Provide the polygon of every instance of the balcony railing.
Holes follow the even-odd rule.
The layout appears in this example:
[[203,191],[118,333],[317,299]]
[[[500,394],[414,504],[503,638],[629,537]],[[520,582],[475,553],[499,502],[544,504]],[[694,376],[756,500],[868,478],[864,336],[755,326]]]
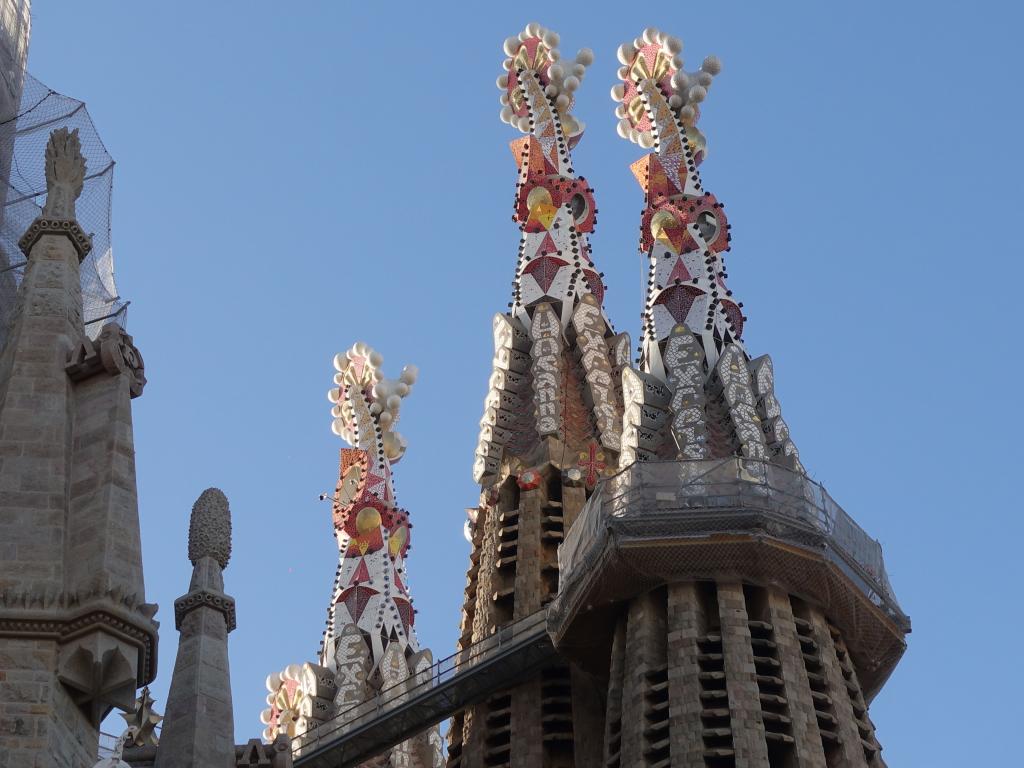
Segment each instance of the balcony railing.
[[586,561],[612,539],[620,545],[662,537],[669,539],[700,539],[731,534],[767,536],[822,554],[851,579],[864,594],[899,626],[909,628],[909,620],[899,607],[885,571],[880,543],[870,537],[831,497],[822,486],[799,473],[771,463],[734,458],[710,460],[638,462],[603,480],[569,531],[559,551],[560,593],[567,583],[583,576],[593,564]]

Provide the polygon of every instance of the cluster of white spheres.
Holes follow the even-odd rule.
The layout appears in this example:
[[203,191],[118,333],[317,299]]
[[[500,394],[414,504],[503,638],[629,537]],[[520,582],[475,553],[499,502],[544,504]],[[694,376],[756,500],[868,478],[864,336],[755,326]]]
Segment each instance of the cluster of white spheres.
[[[649,26],[638,39],[620,45],[617,54],[621,66],[618,72],[619,79],[625,81],[631,78],[630,70],[639,49],[652,44],[660,45],[663,52],[672,57],[672,68],[676,70],[671,80],[672,92],[668,98],[668,105],[685,124],[692,121],[696,114],[694,105],[703,101],[714,78],[721,70],[721,62],[716,56],[707,56],[697,71],[689,73],[684,71],[681,53],[683,45],[681,41]],[[614,112],[619,119],[617,131],[621,137],[630,140],[644,148],[652,148],[656,139],[651,131],[638,131],[628,117],[628,105],[624,104],[625,87],[623,83],[617,83],[611,90],[612,99],[620,103]],[[641,81],[637,84],[643,89],[648,83]]]
[[[418,368],[413,365],[405,366],[397,380],[384,378],[381,368],[384,358],[365,343],[357,342],[347,352],[336,355],[333,362],[337,372],[334,379],[338,387],[330,389],[326,395],[332,404],[333,431],[351,443],[356,437],[353,428],[353,414],[351,404],[343,399],[343,388],[346,382],[361,391],[363,387],[370,386],[369,413],[376,418],[383,434],[384,450],[389,459],[396,460],[404,451],[405,445],[400,435],[391,431],[398,419],[402,399],[409,395],[418,376]],[[364,362],[360,378],[356,380],[352,362],[358,359]]]
[[[270,706],[261,712],[260,719],[265,726],[270,724],[279,689],[287,682],[297,682],[301,686],[303,667],[297,664],[291,664],[282,671],[273,673],[266,678],[266,687],[269,692],[266,698],[266,703]],[[269,740],[273,737],[269,727],[264,732],[264,736]],[[285,732],[284,723],[278,722],[279,732]],[[294,711],[290,714],[293,718],[298,716],[298,712]]]
[[[573,92],[579,88],[587,67],[593,63],[594,57],[590,49],[580,49],[572,63],[563,62],[557,47],[559,40],[557,33],[546,29],[536,23],[530,23],[516,36],[509,37],[504,43],[503,49],[508,57],[502,64],[506,72],[497,78],[496,85],[503,92],[499,98],[502,108],[500,114],[502,121],[527,134],[532,132],[528,116],[516,116],[509,103],[507,71],[513,67],[513,59],[524,42],[533,38],[540,38],[548,49],[549,66],[542,74],[546,75],[548,82],[544,89],[545,96],[551,99],[559,112],[566,112],[572,104]],[[574,129],[574,135],[584,129],[584,124],[577,120]]]

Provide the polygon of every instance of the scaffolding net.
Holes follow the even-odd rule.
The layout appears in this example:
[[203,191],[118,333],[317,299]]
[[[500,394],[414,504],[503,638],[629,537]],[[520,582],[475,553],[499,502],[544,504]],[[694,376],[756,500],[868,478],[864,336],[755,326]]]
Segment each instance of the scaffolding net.
[[92,339],[97,336],[105,322],[114,321],[125,327],[127,303],[118,295],[115,283],[111,239],[111,203],[114,162],[105,147],[83,102],[56,92],[26,73],[17,115],[0,123],[0,173],[3,202],[0,224],[0,349],[5,343],[12,319],[16,296],[24,271],[25,259],[17,242],[42,210],[46,195],[45,167],[44,162],[46,144],[52,131],[61,128],[78,131],[82,153],[86,161],[86,174],[82,193],[76,204],[77,219],[83,231],[93,236],[93,248],[80,266],[85,330]]

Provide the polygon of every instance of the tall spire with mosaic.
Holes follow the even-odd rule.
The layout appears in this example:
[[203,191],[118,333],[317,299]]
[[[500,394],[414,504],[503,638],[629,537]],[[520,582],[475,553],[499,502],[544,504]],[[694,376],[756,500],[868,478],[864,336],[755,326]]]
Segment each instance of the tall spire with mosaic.
[[396,429],[402,399],[409,394],[418,374],[414,366],[406,366],[396,381],[383,377],[381,355],[361,342],[334,358],[336,386],[327,393],[332,403],[332,430],[354,447],[341,450],[339,479],[333,500],[332,517],[340,553],[338,574],[322,651],[325,663],[332,657],[338,638],[348,625],[357,625],[369,640],[373,659],[371,674],[376,673],[387,647],[394,643],[402,649],[418,650],[414,630],[414,613],[406,581],[404,560],[410,544],[409,514],[396,505],[391,467],[402,458],[407,445]]
[[[327,393],[331,403],[332,431],[353,447],[341,449],[339,478],[332,499],[332,522],[339,549],[339,559],[318,663],[293,664],[267,678],[267,707],[262,716],[267,741],[282,733],[320,744],[337,729],[317,732],[326,721],[346,718],[346,712],[373,699],[379,692],[401,684],[417,684],[433,663],[430,650],[420,649],[413,626],[415,619],[405,566],[411,526],[408,513],[396,505],[391,468],[405,455],[406,442],[396,430],[402,401],[410,392],[418,374],[415,366],[406,366],[396,380],[384,377],[382,356],[361,341],[334,358],[334,386]],[[380,766],[437,768],[442,763],[440,732],[434,727],[392,748]]]
[[498,79],[502,120],[526,135],[510,143],[519,170],[512,213],[521,233],[509,310],[496,315],[493,322],[495,356],[475,459],[474,478],[485,487],[493,486],[500,477],[551,461],[561,469],[571,469],[595,448],[610,467],[619,449],[621,402],[618,373],[628,362],[629,336],[615,333],[602,308],[605,291],[603,276],[594,262],[588,238],[594,230],[597,214],[594,192],[585,179],[574,174],[571,151],[582,138],[585,124],[572,114],[574,96],[594,55],[585,48],[571,61],[561,59],[558,34],[531,23],[520,34],[505,41],[504,73]]
[[721,66],[716,56],[708,56],[694,72],[684,70],[681,40],[650,27],[618,49],[619,81],[612,89],[620,136],[653,151],[633,164],[631,170],[644,191],[646,205],[641,217],[640,250],[649,262],[638,371],[626,371],[623,382],[625,409],[623,465],[637,459],[699,459],[738,455],[754,459],[776,461],[803,471],[775,394],[772,360],[766,355],[751,360],[743,347],[743,307],[728,287],[724,253],[730,250],[729,226],[722,203],[703,187],[698,169],[707,154],[707,142],[698,125],[702,105]]
[[[504,42],[504,72],[498,79],[502,120],[525,135],[510,142],[518,171],[512,212],[520,235],[510,304],[493,319],[495,352],[474,464],[474,479],[482,486],[479,503],[467,511],[466,535],[472,545],[459,646],[464,649],[506,625],[536,613],[552,600],[558,585],[558,546],[597,483],[618,468],[622,418],[621,372],[629,363],[629,336],[615,332],[602,307],[606,287],[588,243],[597,219],[596,194],[584,177],[576,175],[571,154],[583,136],[584,123],[573,114],[574,98],[593,56],[584,48],[571,61],[560,56],[558,35],[533,22]],[[512,754],[525,765],[547,765],[578,749],[582,761],[589,759],[586,746],[573,746],[573,729],[586,723],[584,713],[597,710],[593,702],[577,703],[577,682],[567,664],[556,664],[522,683],[456,715],[450,733],[449,766],[499,765]]]

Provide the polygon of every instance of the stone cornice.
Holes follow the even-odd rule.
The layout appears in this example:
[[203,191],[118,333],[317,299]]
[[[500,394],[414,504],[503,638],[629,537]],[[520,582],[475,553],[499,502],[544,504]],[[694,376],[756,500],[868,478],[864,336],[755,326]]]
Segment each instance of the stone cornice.
[[203,588],[198,588],[179,598],[174,602],[175,622],[176,629],[181,630],[183,620],[188,613],[198,608],[205,607],[216,610],[224,615],[228,633],[236,629],[236,621],[235,602],[233,598],[223,593]]
[[81,263],[92,249],[92,237],[84,232],[75,219],[51,219],[38,217],[29,227],[19,241],[19,247],[27,258],[30,258],[32,249],[36,243],[45,234],[64,235],[70,239],[78,254]]
[[16,609],[0,606],[0,637],[12,637],[28,639],[50,639],[63,645],[95,629],[103,630],[137,647],[139,652],[138,677],[139,687],[155,680],[158,638],[156,622],[141,615],[123,612],[110,605],[92,604],[57,612],[50,610]]

